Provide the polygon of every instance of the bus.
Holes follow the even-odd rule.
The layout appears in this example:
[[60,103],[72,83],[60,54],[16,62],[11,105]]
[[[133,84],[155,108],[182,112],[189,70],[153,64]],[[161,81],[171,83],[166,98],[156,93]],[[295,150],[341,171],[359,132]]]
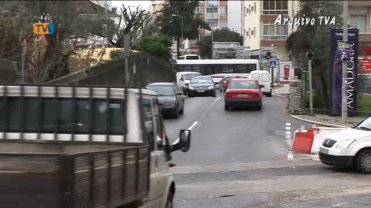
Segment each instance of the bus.
[[258,70],[260,69],[259,64],[259,60],[253,59],[209,59],[205,60],[176,60],[175,65],[175,72],[185,72],[183,71],[191,72],[198,72],[204,75],[208,75],[212,77],[213,81],[217,84],[226,76],[231,75],[236,75],[243,76],[247,77],[251,71]]
[[180,57],[176,60],[200,60],[201,59],[200,56],[192,54],[187,55],[179,56]]

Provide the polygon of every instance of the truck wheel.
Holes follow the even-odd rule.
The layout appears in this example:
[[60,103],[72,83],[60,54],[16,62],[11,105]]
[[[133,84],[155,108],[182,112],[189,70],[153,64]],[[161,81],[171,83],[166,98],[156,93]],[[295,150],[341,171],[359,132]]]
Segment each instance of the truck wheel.
[[170,191],[167,199],[166,208],[173,208],[173,193],[171,192]]
[[268,93],[267,92],[266,97],[272,97],[272,91]]
[[355,165],[358,172],[367,174],[371,174],[371,150],[364,150],[360,152],[359,152],[356,158]]

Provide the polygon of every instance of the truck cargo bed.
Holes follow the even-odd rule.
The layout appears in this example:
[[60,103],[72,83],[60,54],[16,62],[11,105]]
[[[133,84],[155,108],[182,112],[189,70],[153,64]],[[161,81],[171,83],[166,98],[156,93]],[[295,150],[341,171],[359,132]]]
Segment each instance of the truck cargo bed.
[[13,207],[42,208],[82,208],[115,207],[137,200],[141,200],[148,195],[149,187],[149,165],[150,159],[148,146],[143,144],[117,143],[69,142],[40,142],[10,141],[2,140],[0,144],[0,201],[1,207],[9,208]]

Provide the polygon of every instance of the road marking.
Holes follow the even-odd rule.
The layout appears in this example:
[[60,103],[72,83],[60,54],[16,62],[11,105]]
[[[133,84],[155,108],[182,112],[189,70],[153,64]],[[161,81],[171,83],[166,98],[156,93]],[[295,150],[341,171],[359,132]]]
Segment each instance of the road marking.
[[293,155],[291,151],[288,151],[288,155],[286,156],[288,156],[288,160],[293,160],[294,159]]
[[[186,130],[192,130],[198,123],[198,121],[196,121]],[[173,144],[180,142],[179,141],[179,136],[174,142]]]
[[219,97],[215,100],[217,101],[218,100],[222,98],[220,97]]
[[188,129],[188,130],[192,130],[198,123],[198,121],[195,121]]

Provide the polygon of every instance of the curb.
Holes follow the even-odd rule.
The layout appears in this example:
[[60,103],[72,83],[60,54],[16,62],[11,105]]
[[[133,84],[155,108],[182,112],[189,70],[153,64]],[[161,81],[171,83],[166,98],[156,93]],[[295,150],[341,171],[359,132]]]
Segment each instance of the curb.
[[280,94],[279,94],[272,92],[272,95],[279,97],[287,98],[287,96]]
[[332,127],[345,128],[350,126],[345,126],[332,124],[320,122],[309,120],[301,118],[300,117],[289,114],[289,116],[298,120],[314,124],[321,125],[329,127]]

